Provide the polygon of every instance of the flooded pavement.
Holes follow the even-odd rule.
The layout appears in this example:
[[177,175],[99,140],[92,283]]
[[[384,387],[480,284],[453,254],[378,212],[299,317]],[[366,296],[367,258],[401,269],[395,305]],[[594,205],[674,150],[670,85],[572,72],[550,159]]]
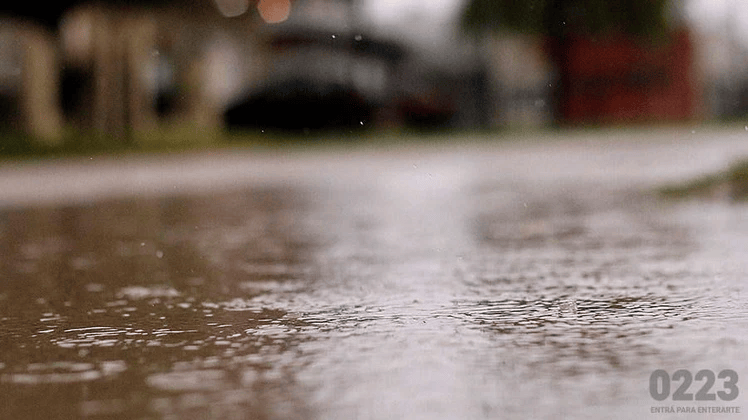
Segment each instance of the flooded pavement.
[[[641,191],[660,182],[730,163],[725,159],[746,148],[741,137],[613,143],[574,139],[568,142],[411,148],[383,153],[349,152],[334,155],[190,157],[182,161],[75,164],[5,170],[0,228],[0,419],[342,419],[713,418],[706,414],[669,413],[664,409],[739,407],[741,414],[719,414],[720,418],[740,419],[748,409],[742,379],[748,376],[748,299],[746,295],[748,208],[744,203],[664,203]],[[650,394],[650,375],[656,370],[733,371],[739,376],[737,398],[724,394],[709,401],[656,401]],[[66,183],[89,179],[98,168],[111,185],[86,188]],[[711,392],[727,390],[724,376],[714,382]],[[37,190],[32,195],[20,180],[30,179]],[[689,392],[696,393],[704,382],[696,378]],[[682,382],[673,378],[672,391]]]

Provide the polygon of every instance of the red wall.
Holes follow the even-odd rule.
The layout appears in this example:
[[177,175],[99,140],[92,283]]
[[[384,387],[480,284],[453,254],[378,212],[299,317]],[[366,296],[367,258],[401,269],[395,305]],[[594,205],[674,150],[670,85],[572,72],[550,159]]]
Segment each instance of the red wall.
[[569,46],[567,61],[567,88],[561,98],[561,114],[566,123],[607,123],[684,120],[694,118],[696,113],[695,80],[692,67],[693,48],[687,31],[674,32],[668,42],[650,43],[637,43],[632,38],[620,37],[594,41],[586,38],[575,38]]

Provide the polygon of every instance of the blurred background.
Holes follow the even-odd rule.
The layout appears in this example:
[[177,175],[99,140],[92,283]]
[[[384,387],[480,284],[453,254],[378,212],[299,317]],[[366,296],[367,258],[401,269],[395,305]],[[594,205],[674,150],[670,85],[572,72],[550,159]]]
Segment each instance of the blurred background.
[[111,145],[145,144],[171,138],[211,143],[233,129],[248,133],[333,131],[347,134],[362,131],[434,130],[688,122],[739,118],[748,114],[748,29],[740,24],[748,20],[748,6],[738,0],[633,0],[612,3],[600,0],[536,0],[521,2],[494,0],[152,0],[63,0],[43,5],[32,2],[9,2],[0,11],[0,128],[6,144],[19,135],[36,146],[51,148],[97,139]]

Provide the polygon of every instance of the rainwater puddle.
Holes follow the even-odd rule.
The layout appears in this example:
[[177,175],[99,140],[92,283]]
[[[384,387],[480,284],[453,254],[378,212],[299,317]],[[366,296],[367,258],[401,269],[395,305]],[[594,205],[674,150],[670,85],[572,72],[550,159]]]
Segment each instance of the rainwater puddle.
[[[748,208],[738,205],[710,204],[668,205],[602,187],[572,186],[558,193],[513,183],[487,183],[459,171],[408,168],[351,185],[278,186],[211,195],[111,200],[93,205],[5,209],[0,220],[0,326],[0,418],[172,419],[193,418],[319,419],[640,418],[650,414],[649,375],[656,369],[732,369],[747,376],[748,324],[743,250],[748,249]],[[743,395],[730,405],[746,405]]]

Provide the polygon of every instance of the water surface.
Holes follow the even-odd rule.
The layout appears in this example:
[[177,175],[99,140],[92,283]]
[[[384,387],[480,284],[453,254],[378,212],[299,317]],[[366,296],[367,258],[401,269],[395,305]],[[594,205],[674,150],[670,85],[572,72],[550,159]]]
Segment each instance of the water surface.
[[[424,162],[397,161],[358,172],[354,164],[301,182],[273,182],[221,191],[113,198],[74,204],[6,207],[0,215],[0,419],[84,418],[89,419],[326,419],[657,418],[704,418],[649,413],[657,403],[648,395],[649,376],[654,369],[732,369],[747,377],[748,326],[744,250],[748,248],[746,205],[721,203],[666,204],[618,183],[579,179],[497,176],[498,170],[456,158]],[[743,393],[736,401],[710,404],[746,407]]]

